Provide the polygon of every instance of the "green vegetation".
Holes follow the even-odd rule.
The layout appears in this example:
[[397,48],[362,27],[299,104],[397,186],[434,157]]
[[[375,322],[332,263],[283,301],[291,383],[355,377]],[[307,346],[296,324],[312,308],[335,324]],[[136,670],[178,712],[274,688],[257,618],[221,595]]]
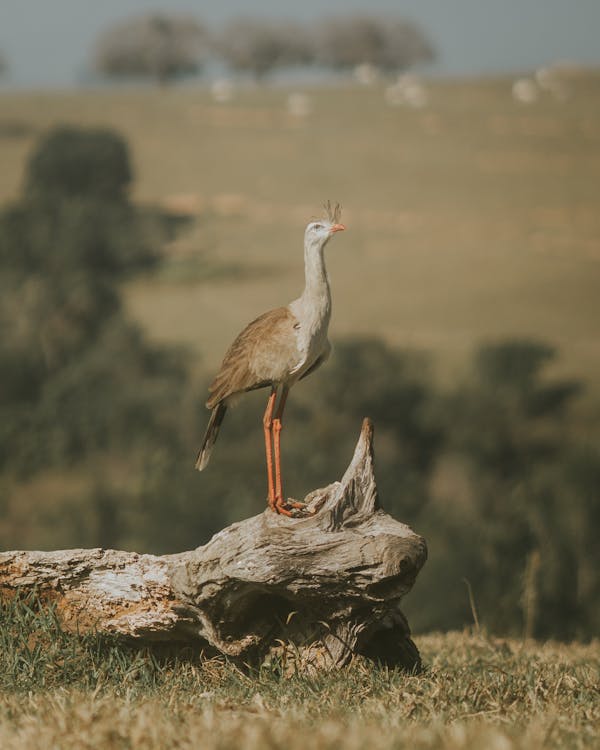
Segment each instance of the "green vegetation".
[[374,748],[465,749],[487,747],[504,749],[593,748],[600,739],[599,681],[600,655],[598,644],[569,646],[494,639],[481,634],[458,633],[425,636],[417,640],[427,667],[422,675],[409,675],[358,660],[341,673],[283,673],[275,666],[254,672],[220,659],[204,659],[191,648],[136,649],[93,636],[78,638],[61,631],[51,610],[44,610],[32,599],[0,606],[0,746],[14,748],[138,748],[285,748]]

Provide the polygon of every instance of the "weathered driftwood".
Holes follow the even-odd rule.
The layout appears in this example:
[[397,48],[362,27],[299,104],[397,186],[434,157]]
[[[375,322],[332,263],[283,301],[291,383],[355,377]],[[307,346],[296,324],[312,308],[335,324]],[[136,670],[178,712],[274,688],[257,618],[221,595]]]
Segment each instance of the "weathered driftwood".
[[426,558],[426,542],[407,527],[380,510],[373,468],[373,427],[366,419],[352,460],[342,480],[312,493],[305,499],[313,515],[293,519],[268,511],[222,530],[204,546],[184,553],[160,556],[100,549],[41,552],[16,551],[0,553],[0,597],[9,597],[36,589],[43,599],[53,604],[64,628],[81,633],[93,630],[143,641],[183,641],[207,644],[221,653],[248,661],[263,657],[281,641],[312,655],[319,665],[341,666],[356,653],[411,668],[419,667],[419,653],[410,638],[409,627],[399,607],[402,597],[410,590]]

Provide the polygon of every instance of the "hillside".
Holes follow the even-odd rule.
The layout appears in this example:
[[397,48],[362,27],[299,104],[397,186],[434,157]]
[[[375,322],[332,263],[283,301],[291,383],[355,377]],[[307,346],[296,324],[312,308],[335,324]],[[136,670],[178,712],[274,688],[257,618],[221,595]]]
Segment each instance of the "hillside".
[[141,202],[157,202],[191,221],[169,246],[167,263],[159,275],[130,284],[127,295],[130,309],[156,339],[184,343],[213,366],[241,324],[266,308],[290,300],[301,287],[303,226],[326,198],[342,201],[349,231],[329,247],[329,266],[334,294],[333,337],[361,334],[382,336],[391,344],[434,351],[446,375],[461,366],[475,342],[509,335],[540,337],[560,347],[562,371],[594,384],[600,377],[600,348],[596,329],[600,311],[600,213],[597,208],[597,186],[600,181],[600,77],[570,80],[568,101],[556,101],[546,92],[534,105],[519,105],[510,96],[511,80],[436,83],[430,87],[430,106],[420,110],[390,107],[384,100],[383,87],[322,89],[309,92],[312,111],[305,119],[287,113],[285,89],[244,90],[230,104],[216,104],[206,89],[100,91],[75,93],[3,94],[0,122],[0,202],[15,196],[20,188],[25,158],[40,131],[59,122],[116,127],[129,139],[136,163],[135,198]]

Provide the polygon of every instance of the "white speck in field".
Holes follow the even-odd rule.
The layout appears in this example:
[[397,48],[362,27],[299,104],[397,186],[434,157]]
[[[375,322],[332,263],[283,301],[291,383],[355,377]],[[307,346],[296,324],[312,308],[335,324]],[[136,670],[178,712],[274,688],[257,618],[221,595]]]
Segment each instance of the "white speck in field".
[[218,79],[213,82],[211,88],[211,93],[214,100],[219,103],[225,103],[229,102],[234,98],[235,90],[233,82],[228,79]]
[[387,87],[384,94],[386,102],[392,106],[399,106],[404,105],[416,109],[420,109],[426,106],[429,102],[429,94],[423,83],[422,83],[413,75],[405,74],[398,77],[397,81],[393,84]]
[[312,106],[310,98],[305,93],[294,92],[289,95],[287,101],[287,110],[290,115],[301,118],[308,116],[312,111]]
[[376,67],[368,62],[355,66],[353,73],[355,79],[359,84],[369,86],[374,84],[378,80],[379,73]]
[[532,79],[526,78],[522,78],[514,81],[512,88],[512,95],[514,100],[522,104],[531,104],[538,100],[539,91],[535,81]]

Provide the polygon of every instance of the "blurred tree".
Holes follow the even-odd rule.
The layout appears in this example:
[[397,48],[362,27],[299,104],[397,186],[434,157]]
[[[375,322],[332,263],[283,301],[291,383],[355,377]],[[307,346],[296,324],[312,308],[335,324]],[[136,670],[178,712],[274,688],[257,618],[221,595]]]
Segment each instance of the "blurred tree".
[[[140,483],[139,471],[146,454],[157,446],[178,453],[181,443],[177,421],[179,397],[185,389],[187,370],[181,353],[149,345],[123,314],[119,284],[124,276],[155,263],[159,257],[160,234],[150,232],[126,193],[132,175],[127,147],[121,137],[109,131],[60,128],[43,137],[29,160],[23,198],[0,212],[0,369],[3,373],[0,394],[0,465],[13,482],[29,481],[35,473],[49,468],[70,470],[86,461],[105,467],[91,487],[91,499],[98,507],[98,534],[103,538],[115,531],[105,521],[111,494],[109,476],[126,455],[132,479],[125,493],[131,495]],[[87,512],[85,502],[69,513],[76,533],[76,518]]]
[[523,607],[530,620],[530,634],[539,637],[552,637],[566,640],[588,638],[600,628],[600,549],[596,539],[600,521],[600,452],[597,445],[584,442],[575,445],[571,440],[557,461],[539,468],[528,479],[519,495],[522,505],[521,510],[530,529],[531,543],[527,557],[534,555],[539,561],[529,578],[525,577]]
[[8,65],[7,60],[4,54],[0,51],[0,76],[4,75],[7,71],[8,69]]
[[120,296],[115,282],[126,274],[156,264],[159,256],[157,236],[153,239],[127,198],[126,188],[132,175],[126,145],[120,137],[109,131],[59,128],[42,137],[28,163],[25,193],[21,201],[0,213],[0,318],[5,328],[0,346],[7,375],[4,391],[9,399],[27,391],[26,382],[30,385],[29,397],[38,398],[38,390],[51,374],[61,369],[82,351],[94,344],[107,321],[120,311]]
[[435,57],[435,50],[421,28],[412,22],[399,19],[383,19],[362,15],[351,17],[331,18],[321,23],[318,33],[318,59],[322,64],[335,69],[350,69],[361,64],[368,63],[385,72],[403,71],[418,63],[431,62]]
[[64,198],[74,198],[78,196],[109,200],[115,202],[126,202],[128,197],[126,192],[132,179],[132,173],[127,145],[123,138],[113,131],[106,129],[84,129],[62,126],[51,131],[43,137],[28,161],[25,190],[28,195]]
[[107,29],[101,36],[96,47],[94,64],[97,70],[110,77],[126,77],[139,76],[151,78],[162,86],[179,77],[199,72],[208,53],[208,35],[203,25],[193,18],[187,16],[158,14],[154,13],[134,17],[121,21]]
[[[542,615],[536,624],[538,633],[546,637],[579,638],[588,638],[600,631],[600,548],[597,537],[597,531],[600,526],[600,452],[598,440],[582,440],[571,447],[558,467],[554,466],[544,482],[554,498],[554,514],[546,514],[546,524],[550,521],[561,536],[562,542],[560,550],[552,550],[546,555],[541,547],[542,555],[553,560],[552,576],[540,576],[538,583],[540,596],[539,610]],[[568,549],[571,565],[563,565],[561,550]],[[539,534],[550,544],[557,534],[543,532]]]
[[240,72],[247,72],[253,75],[259,81],[275,69],[308,64],[312,62],[314,53],[304,27],[290,22],[285,23],[247,18],[239,18],[229,23],[222,32],[216,46],[218,53],[233,71]]
[[474,379],[457,391],[452,398],[454,428],[452,432],[455,445],[468,454],[471,461],[482,474],[500,481],[516,481],[539,462],[554,460],[563,448],[563,420],[574,396],[581,392],[581,382],[568,380],[548,381],[544,376],[543,368],[556,357],[556,350],[543,342],[525,340],[511,340],[482,346],[475,355],[473,366]]
[[21,201],[3,211],[1,216],[0,261],[6,273],[54,272],[64,276],[72,272],[89,276],[88,282],[100,285],[105,277],[109,280],[155,264],[159,258],[161,237],[153,234],[130,202],[127,191],[132,175],[127,145],[119,135],[109,130],[60,127],[43,136],[28,161],[24,195]]
[[[472,380],[458,388],[448,401],[448,421],[449,449],[463,456],[471,467],[472,502],[460,509],[464,533],[470,537],[476,532],[477,554],[471,556],[470,569],[465,571],[478,595],[481,616],[498,630],[522,632],[526,616],[523,606],[525,586],[537,586],[536,579],[527,573],[532,554],[537,557],[543,574],[545,593],[544,602],[534,595],[541,609],[532,634],[566,636],[575,621],[566,604],[572,591],[559,571],[577,552],[562,523],[557,522],[563,511],[567,513],[564,496],[557,489],[560,484],[565,493],[565,471],[574,442],[568,428],[568,409],[581,388],[579,381],[549,380],[543,370],[557,354],[552,347],[536,341],[516,340],[482,346],[474,358]],[[549,620],[550,610],[562,608],[562,617]],[[547,477],[557,474],[563,478],[559,481],[555,478],[551,492]],[[589,518],[590,507],[583,514]]]

